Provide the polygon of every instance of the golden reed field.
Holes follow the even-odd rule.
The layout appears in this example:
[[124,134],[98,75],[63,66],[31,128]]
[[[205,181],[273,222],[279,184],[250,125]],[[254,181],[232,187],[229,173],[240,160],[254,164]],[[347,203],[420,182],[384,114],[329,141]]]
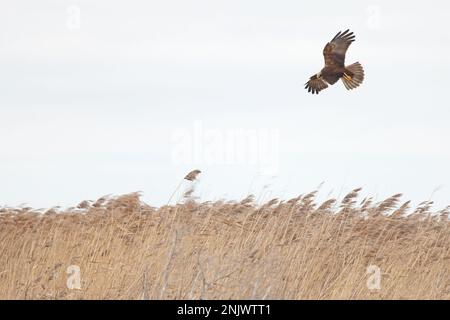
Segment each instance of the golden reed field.
[[0,299],[450,299],[450,233],[449,208],[436,212],[430,212],[431,202],[424,202],[415,208],[409,208],[409,202],[401,203],[399,194],[377,203],[358,197],[359,189],[355,189],[338,202],[333,199],[317,204],[314,192],[286,201],[272,200],[262,205],[256,205],[254,197],[250,196],[239,202],[216,201],[200,203],[187,196],[180,204],[154,208],[142,202],[137,193],[114,197],[104,197],[95,202],[83,201],[78,207],[59,212],[55,208],[40,214],[29,208],[14,209],[6,208],[0,209]]

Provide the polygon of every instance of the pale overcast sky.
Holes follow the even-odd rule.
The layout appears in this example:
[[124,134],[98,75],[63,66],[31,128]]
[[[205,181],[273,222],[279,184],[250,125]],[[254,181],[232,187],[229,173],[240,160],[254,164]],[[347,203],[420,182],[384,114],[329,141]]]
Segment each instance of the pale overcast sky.
[[[27,204],[34,207],[71,206],[85,199],[94,199],[103,195],[142,191],[144,200],[153,205],[165,204],[183,176],[194,168],[203,171],[195,193],[202,199],[239,199],[252,192],[264,198],[294,196],[311,191],[324,181],[319,197],[340,196],[356,187],[364,187],[363,193],[379,200],[399,192],[415,203],[432,198],[439,209],[450,203],[450,107],[448,101],[450,78],[450,5],[445,1],[314,1],[108,1],[4,0],[0,6],[0,206]],[[337,32],[349,28],[355,33],[356,39],[347,52],[347,64],[359,61],[365,67],[366,78],[361,87],[349,92],[340,81],[314,97],[304,90],[304,82],[323,67],[322,48]]]

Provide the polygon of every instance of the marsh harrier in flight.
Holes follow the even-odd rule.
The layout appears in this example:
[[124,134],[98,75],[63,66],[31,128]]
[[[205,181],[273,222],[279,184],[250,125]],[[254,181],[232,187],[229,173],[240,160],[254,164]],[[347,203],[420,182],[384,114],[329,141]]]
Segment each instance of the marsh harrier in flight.
[[364,80],[364,71],[362,66],[358,61],[345,67],[345,55],[348,48],[355,39],[354,33],[347,30],[343,32],[339,32],[329,43],[327,43],[323,51],[325,66],[320,72],[310,78],[305,87],[309,92],[317,94],[322,90],[327,88],[328,84],[333,85],[340,79],[342,79],[342,81],[347,90],[353,89],[359,86]]

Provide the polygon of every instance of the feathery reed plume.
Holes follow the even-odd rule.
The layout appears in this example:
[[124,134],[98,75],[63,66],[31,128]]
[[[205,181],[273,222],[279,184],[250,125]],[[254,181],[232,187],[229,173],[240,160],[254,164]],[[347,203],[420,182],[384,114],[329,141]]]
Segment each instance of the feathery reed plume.
[[413,213],[414,215],[421,216],[425,216],[429,214],[430,212],[430,210],[434,202],[432,201],[424,201],[420,203],[419,204]]
[[113,212],[116,210],[126,212],[139,212],[142,204],[140,200],[141,192],[135,192],[131,193],[112,198],[109,199],[106,204],[107,209]]
[[286,202],[289,204],[294,205],[296,204],[302,199],[303,195],[300,195],[294,198],[292,198]]
[[183,198],[191,198],[192,195],[195,190],[195,188],[193,187],[188,188],[185,192],[184,191]]
[[360,210],[362,214],[363,214],[370,209],[373,202],[373,201],[372,197],[366,197],[361,203],[361,208]]
[[253,204],[255,200],[255,196],[251,194],[247,196],[247,197],[240,201],[240,204],[243,205],[249,205]]
[[77,205],[78,210],[79,209],[86,209],[90,207],[91,203],[91,201],[87,200],[85,200],[81,202]]
[[185,192],[184,191],[183,198],[185,203],[186,203],[190,202],[191,204],[195,203],[195,201],[199,198],[195,196],[194,195],[195,187],[194,183],[193,185],[189,186]]
[[336,203],[336,199],[329,199],[325,201],[318,207],[317,211],[326,211],[330,210],[335,203]]
[[406,212],[409,209],[411,200],[407,200],[409,201],[404,202],[398,209],[394,211],[391,215],[392,218],[401,218]]
[[353,207],[356,202],[355,200],[358,196],[359,192],[363,189],[361,188],[356,188],[346,195],[341,202],[341,203],[340,207],[345,209]]
[[377,213],[382,214],[383,214],[395,208],[398,204],[402,195],[401,193],[397,194],[396,194],[386,199],[379,204],[376,208]]
[[97,208],[103,206],[103,205],[108,199],[111,195],[109,194],[104,196],[103,196],[98,199],[92,206]]
[[442,217],[440,218],[445,221],[445,220],[449,220],[450,214],[450,205],[440,211],[439,212],[438,214]]
[[279,203],[279,199],[277,198],[273,198],[275,199],[272,199],[265,204],[264,206],[267,208],[269,208],[278,203]]
[[301,199],[301,203],[300,206],[301,210],[308,211],[313,210],[315,206],[314,200],[317,193],[317,190],[316,190],[307,194]]

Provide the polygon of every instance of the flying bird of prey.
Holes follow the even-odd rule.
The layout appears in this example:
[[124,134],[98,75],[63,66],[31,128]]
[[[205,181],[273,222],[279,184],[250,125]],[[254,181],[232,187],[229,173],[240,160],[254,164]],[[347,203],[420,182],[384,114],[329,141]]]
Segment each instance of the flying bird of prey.
[[328,84],[333,85],[340,79],[342,79],[342,81],[347,90],[353,89],[359,86],[364,80],[364,71],[362,65],[358,62],[357,62],[345,67],[345,55],[348,48],[355,39],[354,34],[347,29],[345,32],[340,32],[328,43],[326,45],[323,51],[325,66],[320,72],[312,76],[306,84],[305,89],[306,89],[313,94],[317,94],[322,90],[327,88]]

